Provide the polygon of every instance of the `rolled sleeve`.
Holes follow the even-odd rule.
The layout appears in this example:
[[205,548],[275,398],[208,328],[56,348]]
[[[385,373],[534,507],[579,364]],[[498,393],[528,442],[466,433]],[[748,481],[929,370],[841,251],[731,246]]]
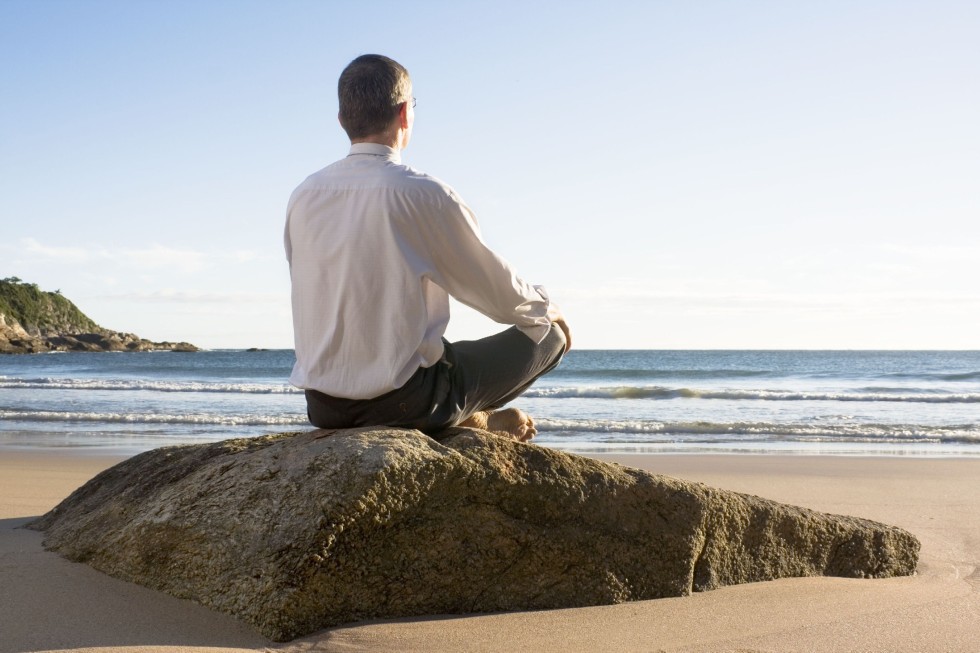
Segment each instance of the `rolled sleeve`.
[[533,323],[525,325],[518,324],[517,327],[521,332],[537,344],[540,344],[546,337],[550,329],[553,320],[556,315],[556,307],[552,304],[545,288],[539,285],[533,285],[534,291],[538,293],[544,303],[544,313],[535,317]]

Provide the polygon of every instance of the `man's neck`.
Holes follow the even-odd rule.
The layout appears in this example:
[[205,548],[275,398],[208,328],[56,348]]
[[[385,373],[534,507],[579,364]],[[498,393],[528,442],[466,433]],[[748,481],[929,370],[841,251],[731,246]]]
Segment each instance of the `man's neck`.
[[360,138],[351,140],[352,145],[363,143],[370,143],[382,145],[391,148],[400,154],[407,144],[408,132],[402,129],[389,130],[384,133],[367,136]]

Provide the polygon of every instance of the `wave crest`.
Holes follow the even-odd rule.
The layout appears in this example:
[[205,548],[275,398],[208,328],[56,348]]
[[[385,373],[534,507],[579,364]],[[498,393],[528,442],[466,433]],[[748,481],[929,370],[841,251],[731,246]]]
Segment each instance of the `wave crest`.
[[251,394],[298,394],[304,391],[286,384],[236,383],[186,381],[153,381],[134,379],[123,380],[119,379],[66,379],[48,378],[14,379],[0,377],[0,388],[50,390],[88,390],[129,391],[144,390],[158,392],[197,392]]
[[645,436],[644,441],[651,436],[659,436],[656,441],[671,441],[676,438],[688,441],[703,438],[710,441],[721,439],[737,441],[758,438],[793,441],[920,442],[965,443],[980,443],[980,425],[969,424],[936,426],[926,425],[864,423],[832,424],[753,422],[729,422],[719,423],[702,421],[682,422],[665,422],[638,420],[578,420],[541,418],[535,422],[540,433],[557,436],[579,436],[583,434],[613,434]]
[[754,389],[744,390],[702,390],[686,388],[672,388],[656,386],[611,386],[607,387],[577,388],[573,387],[530,388],[523,396],[529,398],[553,399],[572,398],[613,399],[702,399],[725,400],[784,401],[823,401],[878,402],[943,403],[980,403],[980,393],[937,393],[933,390],[906,392],[902,394],[879,392],[833,392],[829,393],[815,392]]
[[178,414],[77,412],[14,410],[0,410],[0,420],[32,422],[61,422],[163,424],[205,425],[226,426],[258,426],[309,425],[306,415],[229,415],[198,413]]

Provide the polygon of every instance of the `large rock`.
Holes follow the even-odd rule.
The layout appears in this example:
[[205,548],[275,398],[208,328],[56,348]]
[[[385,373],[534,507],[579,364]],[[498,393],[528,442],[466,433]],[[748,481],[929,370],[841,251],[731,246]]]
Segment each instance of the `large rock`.
[[920,543],[906,531],[857,518],[829,515],[500,438],[479,430],[455,429],[440,443],[418,432],[395,429],[303,432],[159,449],[136,456],[102,473],[32,525],[47,532],[45,546],[114,576],[192,600],[243,619],[274,640],[283,641],[334,625],[369,618],[582,606],[683,595],[726,585],[794,576],[831,575],[869,579],[914,573]]

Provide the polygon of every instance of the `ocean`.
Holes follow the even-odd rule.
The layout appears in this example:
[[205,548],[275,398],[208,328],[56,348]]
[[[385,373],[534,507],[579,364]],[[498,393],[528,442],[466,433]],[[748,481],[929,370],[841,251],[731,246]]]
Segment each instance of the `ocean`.
[[[540,380],[515,404],[536,418],[539,445],[578,452],[845,454],[883,456],[980,456],[980,351],[619,351],[573,350],[558,368]],[[65,353],[0,357],[0,447],[68,447],[87,452],[130,454],[169,444],[202,442],[311,428],[306,420],[303,393],[286,383],[294,358],[292,350],[249,351],[216,350],[191,353]]]

